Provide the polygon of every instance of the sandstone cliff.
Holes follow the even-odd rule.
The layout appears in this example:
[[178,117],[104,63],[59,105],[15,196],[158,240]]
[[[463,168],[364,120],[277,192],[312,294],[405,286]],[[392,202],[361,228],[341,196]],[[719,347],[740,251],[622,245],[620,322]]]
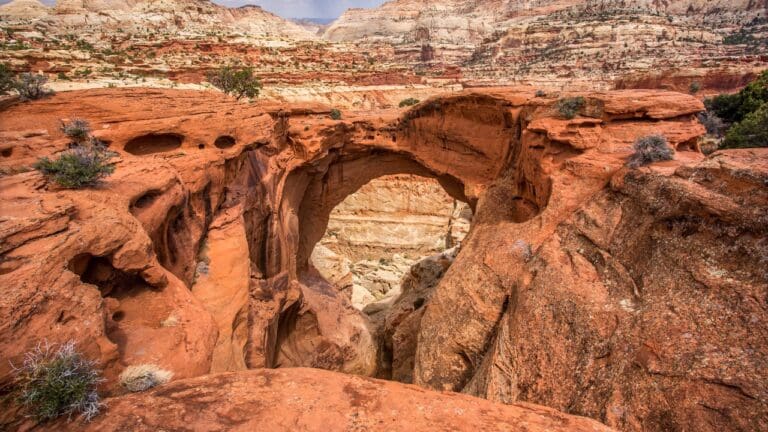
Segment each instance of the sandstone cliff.
[[[189,420],[223,430],[229,420],[240,422],[265,399],[285,400],[292,385],[308,397],[285,413],[292,421],[317,422],[317,393],[327,389],[340,412],[366,407],[355,415],[386,422],[392,419],[378,396],[355,396],[391,391],[407,418],[420,409],[407,398],[428,397],[428,407],[452,407],[432,392],[375,382],[366,389],[344,392],[341,381],[355,389],[361,379],[300,372],[248,372],[241,369],[307,367],[371,376],[386,368],[391,377],[433,389],[461,391],[502,402],[532,402],[592,418],[623,430],[741,430],[766,426],[766,278],[765,273],[766,151],[730,151],[703,158],[696,141],[705,132],[694,116],[704,107],[696,98],[672,92],[624,91],[582,93],[587,105],[570,121],[555,111],[556,97],[537,97],[533,88],[492,88],[431,99],[411,109],[349,112],[339,122],[328,118],[329,107],[237,103],[216,93],[143,89],[113,89],[61,93],[49,99],[12,106],[0,115],[0,194],[0,285],[8,288],[0,300],[0,383],[12,381],[11,366],[42,338],[59,343],[73,338],[86,356],[98,360],[106,375],[105,394],[119,395],[115,377],[128,365],[150,361],[174,373],[179,382],[144,395],[113,398],[111,413],[98,420],[105,427],[133,424],[186,421],[166,413],[189,412]],[[471,230],[456,257],[439,258],[421,268],[384,321],[384,336],[373,333],[370,321],[310,265],[311,253],[326,231],[333,208],[372,179],[397,173],[435,178],[451,197],[469,204],[474,212]],[[115,174],[97,188],[73,191],[59,189],[28,168],[38,157],[57,154],[70,144],[58,129],[62,118],[88,118],[96,135],[119,154]],[[623,167],[636,137],[663,133],[676,150],[675,160],[634,171]],[[457,402],[456,415],[468,404],[482,404],[489,424],[470,416],[466,428],[505,429],[499,422],[532,413],[448,395]],[[546,411],[529,419],[545,431],[553,415],[562,427],[579,427],[581,420]],[[13,428],[26,420],[13,406],[2,413],[3,424]],[[286,427],[278,418],[267,416],[246,424]],[[221,399],[219,385],[243,396],[242,402]],[[160,407],[156,418],[151,410],[131,411],[135,405]],[[218,403],[222,414],[208,415],[208,403]],[[333,414],[328,421],[333,425],[348,421]]]

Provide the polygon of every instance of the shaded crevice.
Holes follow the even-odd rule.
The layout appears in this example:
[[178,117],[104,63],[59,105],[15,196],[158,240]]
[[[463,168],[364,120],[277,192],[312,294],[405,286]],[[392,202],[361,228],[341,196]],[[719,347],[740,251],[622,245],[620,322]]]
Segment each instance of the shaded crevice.
[[132,139],[122,148],[127,152],[131,154],[140,156],[171,151],[180,148],[184,140],[184,136],[179,134],[169,133],[154,133],[137,137]]

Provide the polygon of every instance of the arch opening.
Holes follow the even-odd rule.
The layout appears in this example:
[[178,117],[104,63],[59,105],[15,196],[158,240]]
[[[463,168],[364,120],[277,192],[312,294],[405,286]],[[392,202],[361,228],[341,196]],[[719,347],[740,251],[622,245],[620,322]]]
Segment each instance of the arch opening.
[[435,178],[409,174],[384,175],[372,180],[348,196],[331,211],[327,228],[323,236],[315,246],[310,257],[313,267],[350,300],[353,306],[370,316],[381,315],[399,296],[403,279],[418,262],[439,254],[454,257],[460,244],[468,233],[473,211],[468,205],[450,196]]

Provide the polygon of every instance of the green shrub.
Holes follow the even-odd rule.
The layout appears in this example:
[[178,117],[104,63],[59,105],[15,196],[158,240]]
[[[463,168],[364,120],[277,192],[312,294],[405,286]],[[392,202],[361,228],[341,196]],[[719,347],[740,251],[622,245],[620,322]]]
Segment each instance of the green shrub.
[[70,341],[54,349],[53,345],[46,343],[38,345],[36,349],[26,354],[22,367],[16,370],[17,374],[16,381],[19,391],[19,402],[39,421],[48,421],[63,415],[71,416],[80,413],[88,421],[98,414],[101,405],[96,386],[103,381],[94,362],[86,359],[75,350],[74,342]]
[[758,78],[743,89],[739,93],[731,95],[724,94],[705,101],[708,110],[714,113],[725,122],[730,124],[739,122],[751,113],[759,109],[762,104],[768,101],[768,70],[762,73]]
[[542,90],[536,90],[535,95],[535,97],[539,98],[546,97],[546,92],[545,92]]
[[331,110],[329,115],[331,119],[336,120],[341,120],[342,118],[342,114],[340,110],[335,108]]
[[633,145],[634,153],[629,157],[628,165],[633,168],[636,168],[660,161],[671,160],[674,158],[674,150],[669,146],[666,138],[661,135],[650,135],[638,139]]
[[689,87],[689,93],[693,95],[697,94],[701,89],[701,85],[699,82],[695,82],[695,81],[691,83]]
[[5,95],[15,88],[15,82],[14,75],[10,68],[5,64],[0,64],[0,95]]
[[399,103],[399,107],[401,108],[408,107],[416,105],[421,102],[420,101],[420,100],[413,98],[408,98],[403,100]]
[[238,101],[244,97],[253,98],[258,96],[263,86],[258,78],[254,76],[253,68],[249,67],[239,69],[231,66],[224,66],[215,71],[209,73],[207,78],[210,83],[224,92],[234,96]]
[[746,116],[743,120],[729,129],[723,142],[720,148],[740,148],[763,147],[768,147],[768,103],[764,103],[759,109]]
[[585,98],[580,96],[576,97],[563,98],[559,100],[556,105],[556,108],[560,114],[562,116],[566,119],[571,119],[575,118],[578,113],[583,109],[586,104]]
[[41,74],[21,73],[14,84],[14,88],[19,94],[22,100],[34,100],[43,98],[53,93],[54,92],[44,87],[48,80],[46,76]]
[[78,146],[62,153],[58,159],[52,160],[46,157],[39,159],[34,167],[48,178],[64,188],[75,189],[96,185],[101,179],[114,173],[114,167],[109,161],[115,153],[106,150],[101,144],[92,145]]
[[77,143],[82,143],[86,141],[90,136],[91,129],[89,123],[85,120],[76,118],[66,123],[62,122],[61,129],[62,132]]

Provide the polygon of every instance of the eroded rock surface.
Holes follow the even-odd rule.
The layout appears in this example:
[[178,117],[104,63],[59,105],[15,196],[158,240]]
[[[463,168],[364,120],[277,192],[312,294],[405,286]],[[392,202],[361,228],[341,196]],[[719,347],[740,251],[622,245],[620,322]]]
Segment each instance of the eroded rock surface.
[[[176,382],[146,393],[110,399],[105,413],[87,425],[76,425],[78,431],[154,431],[160,429],[178,430],[193,427],[198,430],[233,431],[268,430],[272,431],[295,430],[307,431],[350,430],[383,431],[400,430],[438,431],[449,430],[463,430],[547,432],[608,432],[613,430],[590,419],[566,415],[550,409],[529,404],[502,405],[463,395],[435,393],[411,386],[317,370],[301,369],[281,369],[220,374]],[[63,422],[47,427],[51,430],[69,429],[73,425]]]
[[[58,343],[74,338],[83,354],[98,361],[106,374],[105,394],[116,394],[115,377],[128,365],[152,361],[184,382],[116,401],[103,425],[129,425],[141,414],[153,422],[165,419],[128,408],[140,402],[162,409],[163,391],[178,389],[179,406],[202,423],[247,416],[271,393],[260,393],[240,411],[233,399],[222,405],[216,385],[249,391],[290,392],[293,383],[309,392],[325,392],[349,378],[313,381],[284,372],[243,372],[184,380],[222,370],[306,366],[371,376],[388,367],[379,349],[383,336],[391,348],[391,376],[432,389],[462,391],[502,402],[532,402],[594,418],[623,430],[742,430],[766,425],[766,339],[766,150],[725,151],[705,159],[697,150],[697,139],[705,132],[694,116],[704,108],[694,97],[668,92],[642,91],[590,92],[580,116],[566,121],[554,110],[555,97],[536,97],[533,88],[493,88],[428,100],[407,111],[348,112],[340,122],[328,118],[329,107],[236,103],[210,92],[113,89],[67,93],[6,109],[0,118],[0,134],[5,140],[0,167],[11,173],[0,177],[0,285],[8,288],[0,300],[0,384],[7,385],[12,379],[11,365],[42,338]],[[433,177],[454,198],[474,208],[473,228],[455,258],[436,259],[396,303],[384,320],[384,336],[375,335],[368,319],[310,266],[310,255],[326,231],[333,208],[372,179],[397,173]],[[28,167],[39,157],[57,154],[69,145],[59,130],[60,120],[76,117],[89,119],[96,135],[118,153],[115,174],[98,187],[76,191],[60,190]],[[634,171],[623,168],[635,138],[662,133],[676,150],[675,160]],[[374,384],[375,388],[430,396],[429,406],[448,407],[432,394],[391,384]],[[17,426],[23,417],[12,408],[2,413],[3,425]],[[395,416],[370,399],[376,422]],[[356,399],[351,394],[330,415],[347,414]],[[317,421],[319,414],[302,417],[312,401],[295,408],[298,421]],[[219,404],[225,414],[208,417],[202,403]],[[244,384],[274,376],[275,387]],[[196,398],[194,388],[211,389],[212,398]],[[460,420],[440,413],[434,422]]]

